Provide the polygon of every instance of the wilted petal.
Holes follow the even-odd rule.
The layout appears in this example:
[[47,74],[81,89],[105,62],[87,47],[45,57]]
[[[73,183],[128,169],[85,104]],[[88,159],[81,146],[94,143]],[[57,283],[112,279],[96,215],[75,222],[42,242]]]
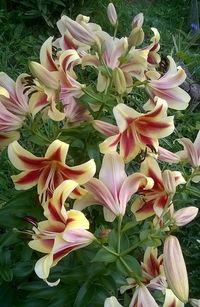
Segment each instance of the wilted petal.
[[164,247],[163,259],[164,261],[164,268],[167,281],[169,286],[175,295],[185,304],[188,300],[189,289],[187,272],[184,259],[183,256],[179,242],[177,238],[171,235],[165,240]]

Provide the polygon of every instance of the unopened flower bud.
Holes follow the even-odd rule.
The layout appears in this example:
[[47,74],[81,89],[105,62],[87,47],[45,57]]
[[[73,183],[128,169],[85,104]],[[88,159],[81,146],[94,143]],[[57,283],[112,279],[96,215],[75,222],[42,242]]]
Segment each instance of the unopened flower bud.
[[191,206],[189,207],[180,209],[174,213],[173,217],[175,220],[177,226],[183,226],[189,223],[195,218],[198,213],[198,208],[193,206]]
[[136,15],[133,20],[131,26],[132,24],[132,28],[137,28],[135,27],[141,28],[143,24],[144,20],[144,16],[143,13],[140,13]]
[[143,28],[135,27],[131,32],[128,38],[128,43],[130,47],[135,46],[141,45],[144,39],[144,33],[142,29]]
[[89,45],[93,45],[96,41],[94,34],[90,31],[85,28],[80,24],[77,22],[66,16],[62,16],[61,20],[67,27],[67,29],[73,37],[75,39],[84,44]]
[[164,245],[163,262],[164,269],[167,281],[170,288],[179,300],[185,303],[188,301],[189,288],[187,271],[186,268],[185,263],[182,252],[181,247],[178,240],[175,236],[170,235],[165,241]]
[[116,10],[114,5],[112,4],[114,3],[109,3],[108,7],[107,8],[107,15],[109,20],[111,24],[111,25],[115,27],[117,24],[118,20]]
[[126,90],[126,82],[125,77],[123,71],[119,68],[115,68],[113,71],[113,80],[116,91],[120,94],[123,94]]

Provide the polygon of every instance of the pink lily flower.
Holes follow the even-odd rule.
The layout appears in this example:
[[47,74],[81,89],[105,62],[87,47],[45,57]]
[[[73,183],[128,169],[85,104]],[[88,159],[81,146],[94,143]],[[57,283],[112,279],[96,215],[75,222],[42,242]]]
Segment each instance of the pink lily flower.
[[179,87],[186,79],[186,75],[183,69],[180,66],[177,71],[176,63],[174,61],[170,56],[168,56],[169,64],[169,68],[166,74],[158,79],[156,79],[157,75],[157,72],[151,72],[151,76],[147,73],[150,78],[147,83],[145,88],[151,99],[151,102],[145,105],[147,109],[152,108],[154,104],[153,100],[155,96],[159,97],[167,101],[169,108],[177,110],[182,110],[186,109],[190,100],[189,94]]
[[151,188],[153,185],[153,180],[140,173],[136,173],[131,175],[127,177],[124,169],[125,167],[123,160],[116,152],[111,154],[106,154],[103,159],[102,166],[99,175],[99,179],[93,178],[84,185],[88,192],[84,195],[75,201],[74,205],[74,209],[78,210],[82,210],[87,207],[91,205],[97,204],[103,206],[105,220],[111,222],[118,216],[123,216],[125,213],[127,204],[133,194],[136,193],[139,188],[143,187],[144,190]]
[[24,81],[28,75],[27,74],[23,74],[19,75],[15,83],[6,73],[2,72],[0,72],[0,87],[4,88],[6,91],[3,95],[0,90],[0,101],[5,107],[8,111],[15,115],[20,117],[21,116],[24,120],[25,116],[29,113],[28,95],[25,91],[25,88]]
[[185,263],[181,249],[181,247],[178,240],[175,236],[170,235],[165,241],[164,246],[163,259],[164,261],[163,266],[164,264],[164,269],[167,281],[170,288],[178,299],[183,303],[187,303],[188,299],[189,291],[188,278]]
[[[89,222],[81,211],[72,210],[66,211],[64,204],[67,198],[73,190],[77,187],[78,183],[71,180],[63,181],[62,184],[56,188],[51,199],[46,204],[44,208],[45,209],[44,214],[46,216],[47,220],[38,223],[37,227],[33,227],[32,241],[29,242],[29,246],[33,249],[42,253],[47,254],[38,260],[35,266],[35,271],[38,276],[46,281],[49,275],[50,269],[56,265],[60,260],[71,252],[77,249],[82,248],[88,245],[94,240],[94,235],[85,229],[89,229]],[[46,282],[51,286],[59,284],[59,280],[53,283]]]
[[147,288],[143,285],[137,287],[134,293],[131,301],[129,307],[136,307],[134,306],[143,307],[147,307],[145,306],[152,307],[159,307],[155,300]]
[[177,171],[172,171],[166,170],[162,173],[157,162],[154,158],[148,156],[141,165],[140,172],[153,179],[154,181],[154,185],[151,189],[143,191],[140,188],[139,192],[140,196],[134,201],[131,208],[135,215],[137,220],[142,220],[147,218],[155,214],[160,217],[164,209],[168,202],[170,195],[174,194],[178,185],[186,183],[181,173]]
[[155,109],[147,114],[139,113],[130,107],[123,104],[119,104],[115,107],[113,109],[114,116],[118,125],[116,126],[100,121],[94,121],[94,127],[99,131],[104,134],[104,133],[109,137],[102,143],[99,145],[101,153],[106,153],[116,151],[119,143],[120,145],[120,154],[127,164],[129,162],[133,159],[139,154],[141,150],[145,151],[147,147],[152,148],[156,151],[158,150],[158,139],[170,135],[174,129],[173,116],[167,117],[167,103],[158,97]]
[[[93,159],[83,164],[77,166],[71,167],[65,164],[67,154],[69,147],[69,145],[65,143],[58,140],[56,140],[49,145],[49,146],[44,157],[38,157],[26,150],[16,141],[9,145],[8,151],[8,155],[11,162],[18,170],[22,171],[20,174],[12,176],[12,179],[15,185],[15,188],[21,190],[25,190],[29,189],[37,184],[37,190],[41,201],[44,202],[52,196],[53,192],[64,180],[68,179],[72,179],[81,184],[85,183],[92,178],[96,170],[95,163]],[[77,188],[74,192],[76,196],[80,194],[80,188]]]

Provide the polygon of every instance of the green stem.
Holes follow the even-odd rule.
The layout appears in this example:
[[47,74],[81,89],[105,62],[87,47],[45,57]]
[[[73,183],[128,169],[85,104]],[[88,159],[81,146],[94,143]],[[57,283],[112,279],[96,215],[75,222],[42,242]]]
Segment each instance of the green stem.
[[123,216],[120,215],[118,218],[118,237],[117,248],[118,254],[120,254],[121,244],[121,228]]
[[138,247],[143,241],[140,241],[139,244],[137,244],[139,243],[135,244],[123,252],[119,254],[121,255],[119,256],[124,256],[128,254]]
[[137,274],[135,274],[124,260],[123,258],[119,257],[119,259],[125,268],[127,272],[130,276],[134,278],[138,285],[141,285],[142,284],[140,280],[140,279]]
[[111,254],[112,254],[118,257],[119,255],[119,254],[113,251],[104,245],[96,238],[96,240],[95,241],[104,249]]

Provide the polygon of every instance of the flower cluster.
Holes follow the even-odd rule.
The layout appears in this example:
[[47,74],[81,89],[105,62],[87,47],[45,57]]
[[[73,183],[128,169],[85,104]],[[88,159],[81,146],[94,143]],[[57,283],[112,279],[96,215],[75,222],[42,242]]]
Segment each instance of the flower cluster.
[[[36,186],[45,219],[37,223],[33,221],[32,236],[29,245],[32,249],[46,255],[36,261],[35,270],[38,277],[44,280],[51,286],[57,285],[59,281],[51,283],[47,280],[51,269],[64,257],[74,250],[85,247],[94,241],[111,254],[116,256],[126,270],[126,283],[119,288],[121,297],[126,290],[134,290],[128,306],[158,306],[152,290],[160,290],[163,296],[163,307],[182,306],[188,302],[189,290],[187,272],[179,241],[171,232],[193,220],[199,211],[195,206],[178,209],[173,199],[180,187],[187,183],[200,181],[200,131],[194,143],[185,137],[178,140],[184,149],[178,152],[173,153],[159,145],[160,140],[174,133],[174,118],[168,109],[183,110],[187,108],[190,97],[180,86],[187,76],[169,55],[167,71],[163,72],[159,69],[160,57],[158,53],[160,36],[156,28],[152,28],[152,38],[147,43],[142,29],[144,18],[142,12],[134,17],[129,37],[116,38],[119,21],[114,5],[110,3],[107,9],[108,18],[114,30],[113,36],[104,31],[99,25],[91,22],[88,16],[78,15],[75,20],[63,15],[57,24],[61,36],[55,40],[50,36],[43,44],[40,51],[40,62],[30,62],[30,74],[21,74],[15,82],[4,73],[0,73],[0,148],[8,147],[8,156],[11,163],[20,173],[13,175],[12,180],[17,190],[26,190]],[[47,148],[45,154],[36,155],[27,150],[23,137],[20,139],[20,132],[28,129],[27,120],[38,123],[38,117],[43,123],[50,122],[57,127],[56,133],[51,141],[43,145]],[[118,220],[118,243],[115,252],[108,244],[104,245],[96,230],[95,235],[88,231],[87,207],[99,204],[103,209],[104,222],[108,222],[111,228],[116,226],[115,220]],[[159,238],[158,242],[149,244],[145,238],[139,237],[136,246],[130,244],[128,250],[123,250],[120,243],[122,232],[122,224],[126,216],[134,220],[137,225],[143,225],[146,221],[152,226],[147,231],[156,233]],[[184,178],[181,171],[169,170],[166,163],[162,170],[159,161],[170,163],[187,163],[191,165],[192,171],[189,178]],[[133,257],[134,248],[138,248],[144,252],[143,262],[139,258],[140,275],[126,261],[126,255]],[[99,143],[98,157],[102,157],[101,167],[93,154],[86,151],[94,134]],[[143,90],[147,98],[139,107],[134,102],[134,93]],[[74,156],[74,135],[85,145]],[[106,299],[104,306],[122,306],[114,296]],[[164,244],[163,253],[158,257],[158,247]],[[87,129],[87,137],[82,136],[82,129]],[[68,209],[65,203],[68,198],[70,204]],[[67,156],[69,147],[72,151]]]

